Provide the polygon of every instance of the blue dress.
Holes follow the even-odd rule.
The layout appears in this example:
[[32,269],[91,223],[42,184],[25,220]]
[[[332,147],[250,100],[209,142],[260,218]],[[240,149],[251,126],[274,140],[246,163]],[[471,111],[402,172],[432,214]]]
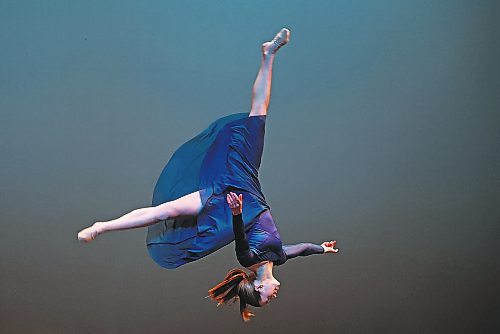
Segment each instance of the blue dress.
[[154,206],[176,199],[193,192],[200,191],[203,207],[198,216],[180,217],[173,220],[167,220],[148,227],[147,244],[149,255],[159,265],[169,270],[201,258],[212,253],[233,241],[232,214],[224,196],[230,191],[243,194],[244,210],[242,219],[246,228],[250,228],[255,218],[264,211],[269,210],[258,179],[258,174],[263,150],[266,116],[254,116],[248,117],[248,113],[239,113],[220,118],[214,122],[204,131],[184,144],[174,153],[162,172],[155,187],[152,204]]

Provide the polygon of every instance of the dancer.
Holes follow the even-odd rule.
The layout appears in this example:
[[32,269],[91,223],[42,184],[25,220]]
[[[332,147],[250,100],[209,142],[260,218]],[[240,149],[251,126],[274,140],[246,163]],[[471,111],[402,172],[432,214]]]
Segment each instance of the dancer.
[[250,275],[240,269],[231,270],[223,281],[209,291],[209,296],[221,305],[239,298],[242,317],[247,322],[253,314],[247,309],[247,304],[259,307],[267,305],[277,294],[279,283],[272,275],[273,265],[279,265],[293,257],[324,253],[336,253],[335,241],[324,242],[320,245],[306,243],[290,246],[283,246],[261,188],[258,176],[264,142],[265,122],[270,99],[273,62],[277,51],[290,40],[290,31],[284,28],[270,41],[262,44],[262,61],[254,86],[250,113],[235,114],[218,119],[204,131],[183,145],[174,153],[162,172],[155,188],[151,207],[136,209],[114,220],[96,223],[78,233],[78,240],[88,243],[105,232],[143,227],[148,227],[147,244],[150,257],[163,268],[172,269],[199,259],[236,240],[237,257],[240,264],[250,270]]

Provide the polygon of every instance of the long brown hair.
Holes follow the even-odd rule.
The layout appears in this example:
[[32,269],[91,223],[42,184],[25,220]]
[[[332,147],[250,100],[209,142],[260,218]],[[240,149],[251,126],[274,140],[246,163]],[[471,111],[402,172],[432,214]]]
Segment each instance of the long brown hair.
[[238,299],[240,300],[240,312],[244,321],[247,323],[254,314],[249,311],[247,307],[247,304],[257,307],[260,307],[260,296],[259,292],[255,290],[253,283],[255,276],[254,274],[248,274],[244,271],[240,269],[234,269],[229,272],[221,282],[208,291],[208,297],[218,302],[217,306],[233,303]]

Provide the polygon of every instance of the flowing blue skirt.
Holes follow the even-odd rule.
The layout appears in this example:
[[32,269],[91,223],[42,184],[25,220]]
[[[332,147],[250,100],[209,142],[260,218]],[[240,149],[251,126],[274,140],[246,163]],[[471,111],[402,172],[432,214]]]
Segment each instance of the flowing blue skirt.
[[256,116],[248,117],[248,113],[239,113],[220,118],[198,135],[181,146],[172,156],[160,175],[154,190],[152,205],[154,206],[176,199],[193,192],[200,191],[203,207],[198,216],[188,216],[160,222],[148,227],[147,244],[150,257],[159,265],[169,270],[199,259],[216,251],[234,240],[231,212],[224,196],[230,191],[243,194],[243,221],[248,228],[258,215],[269,208],[265,200],[258,177],[264,142],[266,116]]

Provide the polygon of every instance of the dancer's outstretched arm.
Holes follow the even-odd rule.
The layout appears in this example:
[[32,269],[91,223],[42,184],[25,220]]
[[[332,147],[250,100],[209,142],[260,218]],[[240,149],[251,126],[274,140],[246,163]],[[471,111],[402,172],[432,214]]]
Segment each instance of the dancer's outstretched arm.
[[315,254],[333,253],[337,253],[339,249],[335,248],[337,241],[327,241],[329,242],[324,242],[320,245],[315,244],[311,243],[301,243],[293,245],[284,245],[282,248],[286,255],[288,260],[289,259],[299,256],[307,256]]

